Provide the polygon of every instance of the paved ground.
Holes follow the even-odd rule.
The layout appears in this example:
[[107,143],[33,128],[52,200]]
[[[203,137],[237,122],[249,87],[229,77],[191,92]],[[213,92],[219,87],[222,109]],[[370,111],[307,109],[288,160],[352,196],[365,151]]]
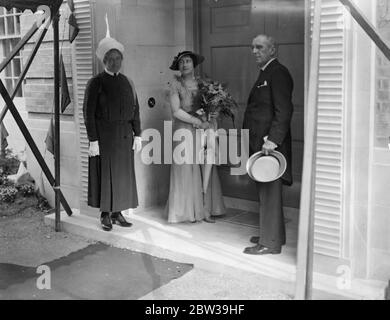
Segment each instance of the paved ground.
[[[16,215],[3,215],[0,219],[0,299],[137,299],[189,271],[193,266],[155,258],[149,255],[115,248],[80,237],[62,232],[56,232],[50,227],[45,225],[43,221],[44,213],[31,207]],[[38,290],[37,283],[42,279],[36,269],[41,265],[50,267],[51,290]]]
[[292,297],[278,291],[286,291],[285,284],[259,275],[241,273],[231,274],[213,273],[209,271],[200,270],[195,268],[180,278],[172,281],[166,285],[146,295],[141,299],[150,300],[173,300],[177,299],[188,300],[291,300]]
[[28,267],[11,264],[0,264],[0,299],[93,299],[104,300],[117,299],[121,300],[138,299],[148,293],[181,276],[192,269],[191,265],[179,264],[171,261],[155,258],[145,254],[115,248],[100,243],[94,244],[56,260],[44,264],[46,269],[43,274],[37,274],[37,267]]
[[8,263],[26,266],[36,266],[46,262],[60,258],[78,250],[82,249],[94,243],[93,241],[73,235],[62,232],[56,232],[50,227],[45,225],[43,219],[44,213],[30,206],[18,214],[7,216],[0,214],[0,263]]
[[[189,300],[232,299],[291,299],[288,295],[278,292],[277,286],[260,276],[237,274],[223,274],[195,269],[190,265],[153,257],[146,254],[115,248],[77,236],[61,232],[57,233],[43,222],[44,213],[32,208],[26,208],[19,214],[0,217],[0,299],[152,299],[172,300],[179,299]],[[36,269],[41,265],[49,266],[51,273],[51,290],[39,290],[36,282],[43,283]]]

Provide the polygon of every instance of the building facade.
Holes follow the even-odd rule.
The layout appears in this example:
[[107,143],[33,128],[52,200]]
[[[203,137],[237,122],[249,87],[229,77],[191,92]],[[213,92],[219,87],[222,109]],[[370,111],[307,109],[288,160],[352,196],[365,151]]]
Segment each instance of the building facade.
[[[89,78],[103,69],[94,54],[98,41],[106,35],[104,17],[107,12],[112,35],[126,46],[122,72],[134,80],[140,102],[140,113],[143,129],[155,128],[164,136],[164,122],[172,119],[166,97],[166,86],[172,77],[169,65],[177,52],[186,49],[195,50],[205,55],[206,61],[199,72],[230,83],[231,92],[240,105],[238,120],[240,124],[249,85],[255,80],[256,72],[250,51],[251,39],[258,33],[269,33],[277,38],[279,59],[286,63],[293,75],[295,83],[294,99],[295,111],[293,123],[294,157],[294,187],[285,191],[288,206],[299,207],[304,141],[304,122],[309,106],[305,105],[310,69],[311,20],[314,1],[293,0],[287,1],[229,0],[150,0],[75,0],[75,13],[80,32],[74,43],[69,44],[66,23],[70,11],[65,3],[61,10],[60,37],[63,57],[71,91],[72,103],[61,117],[61,181],[64,194],[71,206],[88,215],[97,214],[86,206],[87,189],[88,143],[82,116],[82,105],[85,86]],[[390,151],[388,146],[390,133],[390,64],[376,48],[365,33],[337,0],[323,0],[319,64],[318,111],[315,206],[315,271],[336,276],[340,265],[349,268],[353,279],[387,281],[390,277],[390,201],[386,191],[390,188]],[[53,167],[52,155],[46,151],[44,142],[53,108],[51,35],[45,41],[24,85],[22,102],[25,106],[28,126],[47,161]],[[139,209],[165,205],[169,183],[169,165],[161,164],[144,165],[137,154],[136,159],[136,172],[140,203]],[[229,177],[226,168],[219,168],[227,203],[238,203],[245,208],[256,208],[253,190],[246,177]],[[382,36],[390,42],[390,0],[381,0],[370,2],[359,0],[354,2],[371,22],[376,25]],[[28,167],[48,198],[53,202],[53,194],[31,153],[27,151]],[[21,32],[26,31],[33,17],[25,12],[21,18]],[[152,109],[147,102],[151,96],[158,102]],[[23,57],[27,57],[32,41],[23,52]]]

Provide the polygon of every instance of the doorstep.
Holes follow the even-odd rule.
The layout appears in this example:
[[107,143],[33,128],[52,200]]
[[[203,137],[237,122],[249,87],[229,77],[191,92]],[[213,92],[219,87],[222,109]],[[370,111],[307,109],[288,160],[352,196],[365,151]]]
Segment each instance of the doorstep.
[[[249,238],[256,234],[257,228],[240,220],[244,213],[221,219],[214,224],[204,222],[196,223],[167,224],[162,207],[156,207],[126,215],[133,224],[132,228],[122,228],[115,225],[112,231],[106,232],[101,229],[99,219],[80,213],[78,209],[73,210],[73,214],[70,218],[65,212],[61,212],[61,230],[115,246],[149,254],[156,257],[192,264],[198,268],[215,272],[248,272],[268,276],[286,284],[283,289],[285,294],[294,295],[296,268],[296,237],[297,221],[292,218],[297,216],[291,208],[286,209],[287,244],[280,255],[253,256],[242,253],[244,247],[250,246]],[[367,282],[353,282],[351,290],[337,290],[333,284],[337,284],[337,278],[327,275],[315,273],[313,287],[331,294],[351,299],[383,299],[384,289],[380,284],[375,286]],[[54,227],[55,215],[53,214],[45,217],[45,223]]]

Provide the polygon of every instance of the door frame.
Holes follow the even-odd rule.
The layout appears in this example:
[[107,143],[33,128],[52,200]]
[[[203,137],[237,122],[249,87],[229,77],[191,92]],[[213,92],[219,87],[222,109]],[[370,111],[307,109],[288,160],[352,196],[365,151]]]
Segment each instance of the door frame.
[[[303,105],[304,111],[304,129],[305,131],[307,120],[307,102],[308,90],[307,92],[309,75],[310,61],[310,25],[311,21],[310,16],[311,5],[310,0],[304,0],[305,21],[304,26],[304,88],[304,101]],[[191,17],[185,17],[193,19],[193,30],[186,30],[187,32],[191,32],[193,37],[193,48],[187,48],[196,52],[199,52],[201,40],[200,23],[201,16],[200,15],[201,10],[200,9],[201,4],[200,3],[201,0],[186,0],[186,5],[189,4],[193,8]],[[247,202],[246,206],[252,207],[249,201],[243,200],[243,202]],[[298,227],[298,237],[300,236],[301,232]],[[299,265],[299,261],[297,260],[295,265],[298,266]],[[298,260],[298,253],[296,257]],[[189,14],[188,12],[185,14]]]

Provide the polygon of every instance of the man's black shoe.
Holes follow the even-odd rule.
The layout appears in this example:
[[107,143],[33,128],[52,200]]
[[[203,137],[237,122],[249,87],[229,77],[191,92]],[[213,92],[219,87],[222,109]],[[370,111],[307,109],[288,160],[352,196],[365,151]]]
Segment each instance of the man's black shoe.
[[116,224],[121,226],[124,227],[131,227],[132,225],[132,223],[127,222],[121,213],[122,212],[114,212],[113,214],[112,212],[111,218],[112,224]]
[[[259,242],[260,237],[258,236],[254,236],[250,238],[250,242],[256,244],[260,243]],[[285,241],[281,244],[284,245],[286,244],[286,241]]]
[[259,244],[257,244],[257,245],[253,247],[249,247],[245,248],[244,253],[247,254],[256,255],[275,254],[280,254],[281,252],[281,248],[274,249],[268,248]]
[[259,238],[261,237],[257,236],[254,236],[250,238],[250,242],[256,244],[260,243],[259,242]]
[[102,212],[101,215],[100,219],[101,225],[104,231],[108,231],[112,230],[112,226],[110,218],[108,212]]

